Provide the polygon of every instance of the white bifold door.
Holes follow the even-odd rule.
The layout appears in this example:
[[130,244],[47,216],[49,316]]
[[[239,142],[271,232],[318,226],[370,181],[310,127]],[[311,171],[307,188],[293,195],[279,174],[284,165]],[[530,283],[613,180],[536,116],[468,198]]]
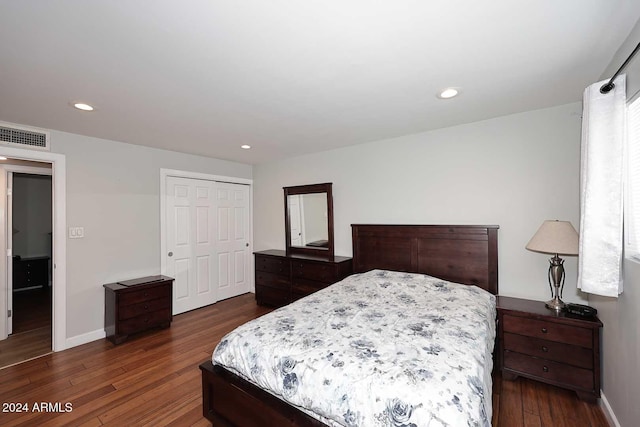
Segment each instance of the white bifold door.
[[177,314],[211,304],[217,301],[250,292],[249,274],[250,246],[249,224],[250,218],[249,211],[250,205],[248,185],[168,176],[166,183],[166,269],[166,274],[174,278],[173,314]]

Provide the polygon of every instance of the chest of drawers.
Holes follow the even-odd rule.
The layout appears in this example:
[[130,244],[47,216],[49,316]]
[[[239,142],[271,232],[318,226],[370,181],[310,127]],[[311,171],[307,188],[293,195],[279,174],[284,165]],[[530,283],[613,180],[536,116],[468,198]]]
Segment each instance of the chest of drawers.
[[260,305],[282,306],[326,287],[344,278],[352,273],[352,260],[348,257],[334,256],[331,260],[307,255],[286,255],[285,251],[279,250],[267,250],[254,253],[255,257],[255,270],[256,300]]
[[47,256],[22,258],[17,256],[13,258],[13,289],[19,289],[37,286],[42,288],[49,286],[49,257]]
[[499,347],[499,364],[504,376],[510,378],[522,376],[575,391],[582,400],[595,401],[600,395],[600,341],[599,336],[602,323],[596,318],[583,318],[562,313],[557,314],[553,311],[546,308],[543,302],[504,297],[497,297]]
[[152,276],[104,285],[105,291],[105,330],[107,338],[115,344],[119,344],[125,341],[129,335],[156,327],[168,328],[172,320],[172,291],[173,279],[166,276]]

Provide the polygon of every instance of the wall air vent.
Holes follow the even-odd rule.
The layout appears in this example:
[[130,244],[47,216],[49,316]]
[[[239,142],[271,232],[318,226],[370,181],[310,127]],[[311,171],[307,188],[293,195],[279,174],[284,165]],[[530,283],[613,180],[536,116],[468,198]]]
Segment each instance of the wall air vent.
[[0,123],[0,144],[14,147],[50,151],[49,138],[49,132],[38,129]]

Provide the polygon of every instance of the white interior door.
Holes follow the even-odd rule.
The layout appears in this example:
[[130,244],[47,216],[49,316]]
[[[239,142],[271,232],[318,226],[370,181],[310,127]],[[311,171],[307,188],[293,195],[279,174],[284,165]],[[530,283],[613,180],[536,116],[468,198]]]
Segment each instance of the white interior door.
[[8,330],[7,326],[8,318],[8,299],[9,295],[7,281],[9,276],[6,272],[8,269],[8,264],[12,261],[11,254],[8,250],[7,235],[8,227],[6,226],[7,222],[7,171],[0,165],[0,340],[5,340],[8,336]]
[[302,226],[301,221],[302,217],[300,213],[300,195],[289,195],[287,202],[289,213],[289,217],[291,237],[291,246],[303,246]]
[[14,310],[13,307],[13,172],[7,171],[6,176],[6,181],[7,185],[6,222],[7,226],[6,230],[7,254],[7,309],[8,307],[6,330],[7,328],[7,335],[12,335],[12,330],[13,322],[12,322]]
[[218,226],[217,225],[216,255],[218,267],[218,300],[224,299],[250,292],[249,271],[249,260],[251,255],[249,245],[250,233],[249,216],[249,189],[248,185],[216,182],[216,202]]
[[215,240],[215,197],[213,182],[187,178],[167,177],[166,190],[166,210],[167,238],[166,273],[175,279],[174,283],[173,314],[177,314],[214,303],[218,300],[216,282],[217,271]]

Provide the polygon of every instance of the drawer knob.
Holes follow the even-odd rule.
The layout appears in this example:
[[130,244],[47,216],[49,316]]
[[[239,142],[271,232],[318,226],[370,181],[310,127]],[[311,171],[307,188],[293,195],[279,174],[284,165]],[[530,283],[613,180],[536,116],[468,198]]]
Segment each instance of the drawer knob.
[[[145,304],[144,307],[145,311],[146,310],[148,309],[148,305]],[[543,348],[544,350],[544,347]]]
[[[148,293],[146,292],[144,292],[144,296],[147,297],[148,295]],[[542,331],[547,332],[545,330]]]
[[543,371],[546,372],[544,373],[549,372],[549,370],[547,366],[543,366]]
[[544,352],[548,352],[549,349],[547,348],[549,347],[543,346],[542,347],[542,351]]
[[547,333],[547,331],[548,333],[547,328],[542,328],[541,331],[543,333]]

